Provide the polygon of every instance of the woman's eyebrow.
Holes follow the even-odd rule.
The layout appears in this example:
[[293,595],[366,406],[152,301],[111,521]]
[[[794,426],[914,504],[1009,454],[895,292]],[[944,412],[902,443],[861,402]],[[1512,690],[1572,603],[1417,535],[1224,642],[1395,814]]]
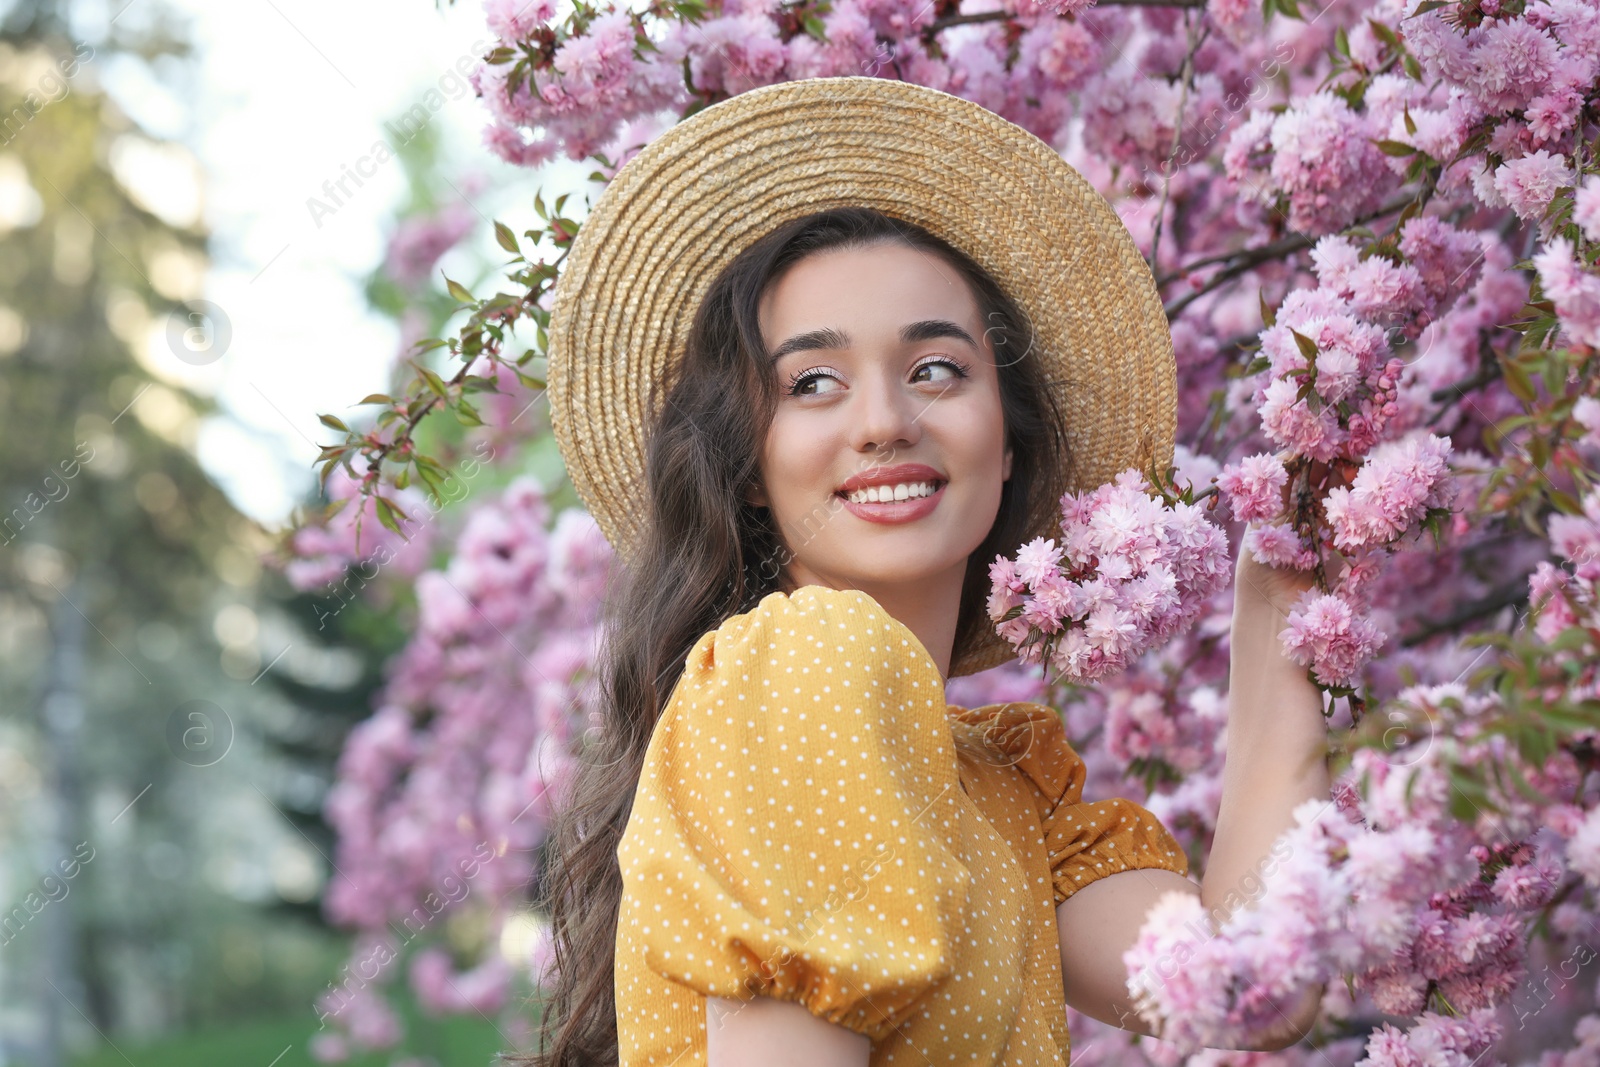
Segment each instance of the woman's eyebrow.
[[[777,346],[770,357],[774,363],[785,356],[800,351],[845,349],[851,345],[849,334],[834,328],[821,328],[794,335]],[[900,342],[908,344],[947,336],[962,341],[976,350],[978,344],[968,331],[953,321],[941,319],[927,319],[910,323],[902,327],[899,334]]]

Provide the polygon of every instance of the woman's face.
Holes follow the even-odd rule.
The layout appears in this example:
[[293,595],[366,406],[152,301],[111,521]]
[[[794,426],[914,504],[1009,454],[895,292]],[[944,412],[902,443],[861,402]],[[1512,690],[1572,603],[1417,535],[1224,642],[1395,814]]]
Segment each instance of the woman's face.
[[[834,249],[808,256],[794,265],[762,296],[758,317],[766,350],[774,355],[780,395],[761,458],[762,485],[754,500],[769,507],[788,547],[781,559],[763,562],[763,578],[787,571],[790,587],[810,584],[867,589],[933,580],[960,588],[968,558],[989,532],[998,513],[1003,481],[1010,477],[1012,455],[1005,443],[997,368],[977,302],[960,273],[932,254],[887,241],[864,249]],[[910,486],[909,498],[899,502],[848,502],[840,491],[850,479],[905,465],[926,467],[892,475],[883,491]],[[919,483],[936,491],[931,498],[915,499]]]

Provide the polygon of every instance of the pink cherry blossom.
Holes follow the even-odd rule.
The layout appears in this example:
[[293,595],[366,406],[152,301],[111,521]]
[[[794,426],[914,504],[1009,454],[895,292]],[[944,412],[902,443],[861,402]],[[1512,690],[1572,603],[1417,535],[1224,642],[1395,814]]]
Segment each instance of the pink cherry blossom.
[[[1179,501],[1170,506],[1148,495],[1149,485],[1137,470],[1129,470],[1093,492],[1065,495],[1062,500],[1064,552],[1051,539],[1036,539],[1023,546],[1014,562],[1001,556],[990,565],[989,613],[998,633],[1016,646],[1024,663],[1048,663],[1064,676],[1086,680],[1122,672],[1132,660],[1190,625],[1204,603],[1227,579],[1227,544],[1221,530],[1206,521],[1197,507]],[[1016,606],[1023,613],[1010,621],[1002,617]]]
[[1281,493],[1287,482],[1288,475],[1280,458],[1269,453],[1259,453],[1245,458],[1236,465],[1228,465],[1217,480],[1218,487],[1228,500],[1236,518],[1244,521],[1275,518],[1282,510]]

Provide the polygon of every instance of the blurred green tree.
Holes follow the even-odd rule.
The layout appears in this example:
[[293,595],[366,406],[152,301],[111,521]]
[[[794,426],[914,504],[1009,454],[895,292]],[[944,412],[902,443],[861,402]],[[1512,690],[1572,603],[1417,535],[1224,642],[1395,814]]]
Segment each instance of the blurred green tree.
[[342,956],[343,937],[325,928],[317,905],[330,853],[319,810],[329,771],[349,725],[366,714],[385,646],[399,638],[353,612],[318,634],[308,604],[259,563],[272,537],[232,505],[195,460],[195,431],[216,405],[182,386],[181,366],[226,358],[227,315],[200,297],[208,240],[196,201],[190,214],[159,188],[162,174],[200,171],[185,148],[144,131],[99,84],[99,67],[115,52],[150,60],[187,55],[187,45],[158,8],[121,24],[107,41],[74,41],[64,4],[25,0],[0,13],[0,693],[7,693],[0,742],[0,1002],[27,1009],[0,1021],[0,1058],[56,1067],[83,1041],[137,1042],[178,1028],[275,1013],[302,1016],[313,1027],[312,1000]]

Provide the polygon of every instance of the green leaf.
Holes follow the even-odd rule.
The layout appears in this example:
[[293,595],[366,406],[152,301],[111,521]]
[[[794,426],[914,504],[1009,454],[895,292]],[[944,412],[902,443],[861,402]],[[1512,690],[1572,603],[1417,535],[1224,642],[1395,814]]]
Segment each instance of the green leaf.
[[331,415],[324,414],[319,416],[319,421],[324,425],[341,432],[350,433],[348,426],[341,420],[336,417]]
[[1275,324],[1275,309],[1271,308],[1265,300],[1264,291],[1264,286],[1258,289],[1258,299],[1261,312],[1262,320],[1265,326],[1270,327]]
[[1409,113],[1409,105],[1407,102],[1403,108],[1403,114],[1404,122],[1407,132],[1414,135],[1417,131],[1417,126],[1414,120]]
[[375,504],[375,510],[380,522],[387,528],[399,536],[405,537],[396,521],[392,505],[384,497],[378,497]]
[[369,395],[360,402],[360,405],[373,404],[380,404],[389,405],[394,403],[394,399],[386,394],[374,393]]
[[514,254],[520,254],[520,250],[514,233],[504,224],[496,220],[494,224],[496,239],[502,248]]
[[475,304],[476,301],[471,292],[461,285],[445,276],[447,289],[451,296],[463,304]]
[[1382,40],[1392,49],[1398,53],[1401,49],[1400,40],[1392,29],[1378,20],[1369,17],[1366,21],[1375,36]]
[[477,410],[467,400],[463,399],[457,402],[456,409],[458,420],[465,425],[480,426],[484,424]]
[[1556,509],[1568,515],[1579,515],[1583,513],[1582,507],[1576,499],[1569,494],[1561,490],[1552,488],[1547,493]]
[[487,377],[476,375],[469,375],[461,382],[463,392],[481,392],[498,393],[498,387],[495,380]]
[[1502,370],[1509,389],[1514,395],[1527,404],[1533,404],[1536,399],[1536,393],[1531,379],[1520,363],[1514,360],[1502,360]]
[[448,398],[448,389],[439,375],[424,367],[418,367],[419,373],[423,376],[429,387],[439,398]]
[[1415,146],[1403,142],[1387,139],[1373,139],[1373,143],[1385,154],[1394,157],[1404,157],[1414,154],[1417,150]]
[[1291,328],[1291,332],[1295,339],[1300,351],[1305,358],[1314,365],[1318,350],[1316,343],[1308,337]]
[[1563,702],[1552,705],[1547,705],[1540,710],[1539,715],[1546,725],[1553,726],[1566,733],[1591,730],[1600,724],[1600,717],[1593,713],[1585,713],[1579,708]]
[[1543,436],[1535,436],[1530,439],[1528,447],[1529,454],[1534,466],[1542,471],[1546,466],[1549,460],[1548,446]]
[[402,467],[394,482],[395,486],[401,490],[407,488],[410,482],[410,467]]
[[1546,392],[1552,396],[1561,395],[1566,375],[1566,369],[1559,360],[1546,358],[1542,376],[1546,387]]
[[436,498],[441,497],[443,493],[444,480],[441,475],[428,466],[418,464],[418,475]]
[[377,500],[386,504],[396,516],[403,520],[410,521],[410,516],[392,499],[380,495],[376,495]]

